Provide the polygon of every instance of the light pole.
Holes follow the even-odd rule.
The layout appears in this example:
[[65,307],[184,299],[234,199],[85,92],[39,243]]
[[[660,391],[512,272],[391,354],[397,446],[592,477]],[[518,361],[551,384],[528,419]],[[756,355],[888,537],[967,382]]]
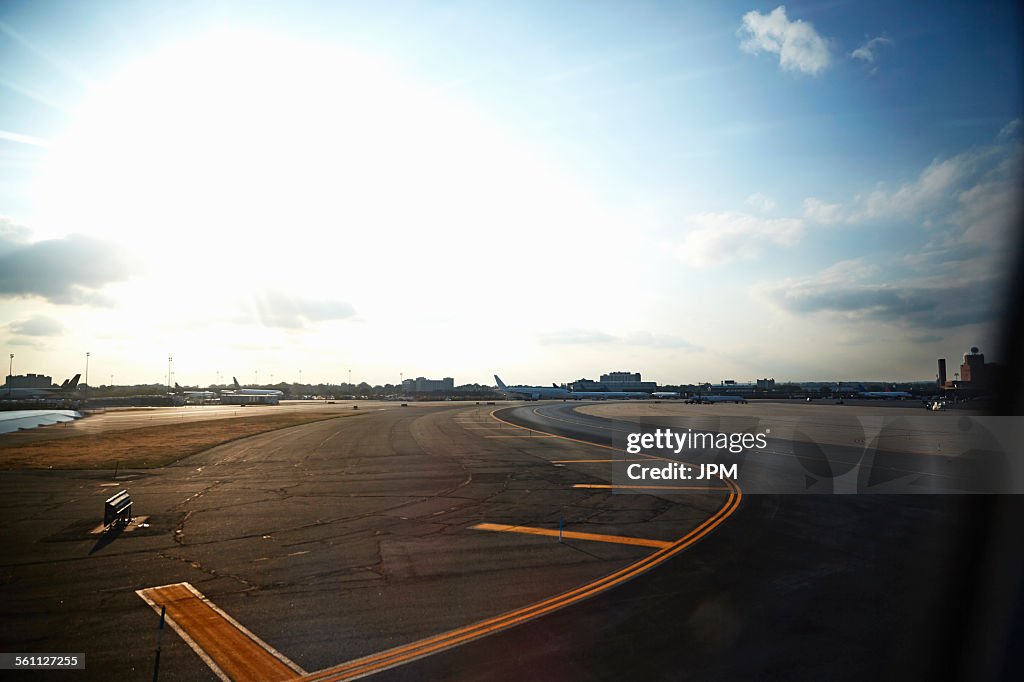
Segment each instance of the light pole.
[[88,379],[89,363],[90,353],[86,351],[86,356],[85,379],[85,385],[88,387],[89,384]]
[[299,383],[301,386],[302,382],[302,371],[303,370],[299,369]]
[[352,384],[351,377],[351,369],[348,369],[348,383],[351,387]]
[[13,364],[14,354],[10,352],[9,369],[9,374],[7,379],[7,383],[9,395],[8,397],[10,401],[12,395],[13,373]]
[[173,357],[170,353],[168,356],[168,363],[167,384],[167,388],[169,394],[171,390],[171,365]]

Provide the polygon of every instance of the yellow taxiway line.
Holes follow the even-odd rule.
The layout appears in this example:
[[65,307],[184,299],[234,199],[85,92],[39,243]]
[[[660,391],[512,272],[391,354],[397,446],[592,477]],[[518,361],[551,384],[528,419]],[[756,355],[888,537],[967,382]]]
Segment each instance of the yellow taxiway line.
[[562,530],[556,530],[525,526],[516,526],[503,524],[481,523],[471,527],[471,529],[501,532],[510,532],[542,536],[603,542],[657,548],[669,547],[670,542],[641,538]]
[[[479,622],[316,672],[302,679],[312,682],[331,682],[354,679],[392,668],[512,627],[576,603],[617,586],[659,565],[691,546],[719,526],[739,508],[743,492],[732,480],[726,480],[728,495],[720,508],[703,522],[683,536],[641,559],[619,570],[559,595]],[[613,447],[591,443],[549,433],[551,437],[616,451]],[[505,421],[495,415],[496,410],[490,413],[493,419],[517,428],[525,428]]]
[[[226,681],[286,680],[299,679],[320,682],[356,679],[431,655],[515,626],[599,594],[642,574],[693,545],[720,525],[738,509],[743,493],[735,482],[724,478],[725,488],[709,488],[729,492],[721,507],[704,521],[677,540],[669,542],[574,532],[563,532],[563,537],[623,542],[639,545],[657,547],[656,551],[616,571],[561,594],[485,620],[312,673],[307,673],[234,620],[186,582],[138,590],[137,594],[159,613],[161,606],[166,606],[168,622],[220,679]],[[558,438],[590,446],[618,451],[613,447],[592,443],[554,434],[534,437]],[[529,430],[496,417],[495,410],[490,413],[492,419],[514,427]],[[524,527],[498,526],[500,530],[522,532]],[[557,535],[556,531],[529,529],[539,535]],[[603,487],[598,485],[580,484],[576,487]],[[645,455],[653,460],[663,458]]]

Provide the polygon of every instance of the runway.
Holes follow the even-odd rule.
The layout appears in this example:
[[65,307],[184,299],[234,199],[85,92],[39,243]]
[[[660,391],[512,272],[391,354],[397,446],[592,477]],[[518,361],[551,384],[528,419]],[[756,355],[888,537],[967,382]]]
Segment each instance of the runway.
[[[523,679],[658,677],[701,679],[770,675],[862,679],[906,659],[885,654],[889,638],[909,627],[932,594],[916,571],[927,570],[937,586],[960,526],[958,500],[938,497],[743,497],[727,490],[683,495],[622,495],[583,486],[607,484],[608,421],[561,406],[466,406],[459,403],[365,412],[357,417],[313,423],[232,442],[160,470],[127,472],[113,482],[105,472],[1,472],[0,487],[7,550],[0,562],[0,602],[5,622],[22,622],[21,630],[0,635],[3,651],[85,651],[89,679],[135,679],[152,674],[158,617],[148,601],[195,599],[193,592],[159,590],[183,582],[215,608],[204,616],[216,638],[249,632],[272,653],[267,664],[338,680],[376,672],[375,679]],[[103,542],[90,535],[106,495],[128,487],[149,524]],[[178,635],[164,636],[160,675],[163,680],[219,679],[216,671]]]

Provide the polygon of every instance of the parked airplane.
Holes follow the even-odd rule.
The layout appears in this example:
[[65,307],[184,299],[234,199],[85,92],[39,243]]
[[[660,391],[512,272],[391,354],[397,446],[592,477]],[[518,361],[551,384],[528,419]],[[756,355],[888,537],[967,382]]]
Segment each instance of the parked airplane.
[[703,396],[694,396],[685,401],[690,404],[732,403],[739,403],[743,404],[747,403],[747,400],[740,396],[724,395],[707,395]]
[[565,399],[569,398],[570,391],[566,389],[555,386],[550,387],[534,386],[525,386],[521,385],[507,386],[497,375],[493,375],[499,391],[505,395],[520,396],[528,400],[536,400],[543,398]]
[[217,398],[218,394],[212,391],[192,391],[183,389],[176,381],[175,383],[175,389],[189,402],[213,400]]
[[860,391],[859,396],[867,398],[896,399],[900,400],[909,399],[913,397],[912,393],[897,391]]
[[650,398],[651,394],[643,392],[619,391],[573,391],[553,385],[549,387],[516,385],[518,386],[507,386],[496,374],[494,376],[499,392],[508,395],[516,395],[521,396],[528,400],[537,400],[542,398],[555,399],[595,400],[614,399]]
[[74,392],[77,388],[81,374],[76,374],[73,378],[65,380],[60,387],[38,388],[6,388],[0,389],[0,399],[9,399],[26,400],[52,398],[56,397],[60,394]]
[[654,392],[650,394],[650,397],[658,399],[677,399],[681,397],[681,394],[678,392]]
[[651,394],[645,392],[635,391],[569,391],[569,397],[574,399],[602,400],[607,399],[649,399]]
[[232,377],[233,381],[234,389],[226,391],[224,392],[239,395],[244,395],[283,396],[283,392],[281,390],[271,389],[254,389],[241,387],[236,377]]

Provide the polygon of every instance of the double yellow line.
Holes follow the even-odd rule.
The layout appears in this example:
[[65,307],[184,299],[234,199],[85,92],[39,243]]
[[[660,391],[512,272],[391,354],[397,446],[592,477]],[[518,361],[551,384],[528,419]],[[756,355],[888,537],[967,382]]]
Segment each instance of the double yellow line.
[[[562,594],[486,620],[313,673],[301,679],[319,682],[351,680],[413,661],[517,625],[579,602],[617,586],[661,564],[695,543],[715,529],[737,510],[742,498],[742,492],[736,483],[728,479],[724,479],[729,494],[723,505],[714,514],[684,536],[647,556],[615,572]],[[547,435],[592,446],[616,450],[612,447],[588,442],[554,434]],[[495,420],[518,427],[497,417],[493,410],[490,415]]]

